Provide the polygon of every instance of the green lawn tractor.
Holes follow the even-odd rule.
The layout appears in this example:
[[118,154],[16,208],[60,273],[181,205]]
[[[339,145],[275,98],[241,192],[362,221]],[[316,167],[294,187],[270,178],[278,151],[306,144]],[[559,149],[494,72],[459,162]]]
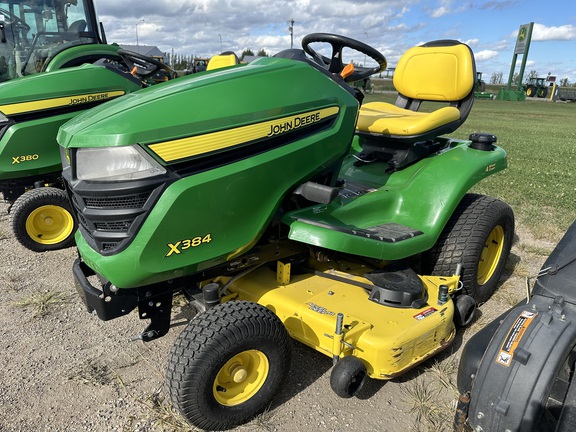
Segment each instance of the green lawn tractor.
[[507,431],[570,432],[576,430],[576,326],[576,222],[569,229],[545,262],[534,280],[527,279],[528,297],[493,321],[469,339],[463,351],[458,372],[458,387],[460,395],[454,426],[454,432],[463,432],[470,425],[474,431]]
[[[141,56],[137,59],[130,53],[118,55],[119,45],[106,45],[106,39],[92,0],[50,1],[0,0],[0,98],[0,191],[11,206],[13,232],[23,245],[35,251],[44,251],[69,246],[73,241],[75,226],[66,195],[62,192],[60,153],[55,139],[59,126],[81,111],[118,96],[142,88],[143,82],[124,73],[126,67],[133,68],[135,61],[141,68],[135,73],[142,77],[153,64]],[[114,73],[111,61],[103,68],[103,60],[115,60],[123,73]],[[102,64],[95,68],[78,66],[98,62]]]
[[[187,421],[202,429],[227,429],[243,423],[267,407],[289,369],[292,338],[332,358],[331,388],[342,398],[353,397],[368,378],[392,380],[450,345],[456,335],[456,326],[469,324],[477,302],[485,302],[496,288],[511,247],[515,219],[509,206],[495,198],[467,193],[474,184],[506,167],[506,155],[491,134],[473,134],[468,141],[440,137],[463,124],[474,101],[475,65],[470,47],[456,41],[436,41],[408,50],[397,65],[394,82],[399,94],[395,104],[380,102],[361,104],[362,94],[352,84],[386,68],[386,60],[376,49],[347,37],[322,33],[305,36],[302,49],[292,49],[253,61],[188,76],[117,99],[75,117],[61,128],[57,137],[62,149],[63,175],[79,226],[76,239],[80,257],[72,265],[77,287],[88,309],[107,321],[137,310],[140,318],[151,320],[138,338],[149,342],[170,331],[173,296],[182,292],[198,312],[178,337],[168,359],[167,382],[171,400]],[[374,67],[360,72],[342,62],[343,50],[354,49],[374,60]],[[440,103],[433,112],[418,111],[422,98]],[[318,47],[331,46],[331,55],[326,57]]]
[[34,251],[45,251],[67,247],[73,244],[76,227],[71,208],[61,180],[62,169],[60,153],[56,138],[59,127],[79,113],[107,101],[132,92],[148,85],[147,77],[153,76],[159,69],[170,69],[158,60],[115,48],[113,61],[106,57],[94,63],[47,72],[42,72],[0,84],[0,187],[4,200],[10,204],[11,223],[15,236],[22,245]]

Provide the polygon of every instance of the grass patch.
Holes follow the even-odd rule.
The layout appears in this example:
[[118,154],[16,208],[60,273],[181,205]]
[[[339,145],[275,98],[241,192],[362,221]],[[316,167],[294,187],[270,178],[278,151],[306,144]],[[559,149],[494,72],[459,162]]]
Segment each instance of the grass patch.
[[552,253],[553,248],[549,247],[529,244],[523,243],[519,243],[517,247],[524,252],[529,254],[538,256],[543,257],[547,257]]
[[169,402],[165,400],[165,398],[161,390],[158,390],[144,400],[142,402],[153,414],[155,418],[153,422],[156,426],[160,426],[164,430],[169,430],[175,432],[188,432],[197,431],[197,429],[192,427],[177,413]]
[[440,385],[436,382],[425,375],[421,375],[409,382],[401,388],[403,402],[407,405],[410,414],[414,416],[413,426],[411,430],[419,432],[446,432],[451,430],[454,412],[454,404],[440,398],[441,392]]
[[42,317],[48,315],[52,309],[67,302],[67,296],[60,292],[52,290],[46,290],[46,291],[35,293],[27,297],[25,297],[14,303],[16,307],[25,308],[32,308],[34,311],[34,318]]
[[458,367],[458,359],[453,355],[441,361],[433,360],[430,365],[426,367],[422,374],[407,382],[401,388],[401,399],[414,419],[411,430],[421,432],[438,432],[451,431],[455,407],[455,401],[458,397],[458,391],[456,383],[456,378]]

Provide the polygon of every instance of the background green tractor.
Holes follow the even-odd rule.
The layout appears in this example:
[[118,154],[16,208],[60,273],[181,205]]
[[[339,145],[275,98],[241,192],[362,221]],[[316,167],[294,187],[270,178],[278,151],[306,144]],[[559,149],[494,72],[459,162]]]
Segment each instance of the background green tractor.
[[0,5],[0,82],[44,71],[49,71],[95,61],[103,57],[116,58],[117,46],[106,45],[106,38],[102,27],[98,20],[92,0],[65,0],[42,1],[16,0],[1,0]]
[[0,118],[0,192],[9,204],[14,234],[21,244],[32,250],[43,251],[66,247],[73,243],[73,235],[76,227],[67,198],[62,189],[60,156],[56,140],[56,134],[60,125],[82,111],[109,100],[173,76],[171,69],[158,60],[119,49],[118,45],[108,45],[92,0],[56,0],[50,1],[0,0]]
[[527,83],[524,87],[527,97],[532,97],[545,98],[548,93],[548,82],[546,78],[542,78],[530,77]]
[[476,72],[476,79],[475,86],[474,88],[475,92],[485,92],[486,88],[486,84],[485,81],[482,80],[482,72]]
[[4,200],[11,205],[9,210],[14,234],[18,241],[27,248],[38,252],[68,247],[73,243],[76,226],[61,178],[62,165],[56,135],[61,125],[83,111],[110,100],[143,88],[154,82],[154,78],[161,70],[167,76],[172,76],[172,70],[158,60],[124,50],[114,51],[117,61],[105,57],[94,63],[47,72],[43,72],[6,82],[0,85],[0,187]]

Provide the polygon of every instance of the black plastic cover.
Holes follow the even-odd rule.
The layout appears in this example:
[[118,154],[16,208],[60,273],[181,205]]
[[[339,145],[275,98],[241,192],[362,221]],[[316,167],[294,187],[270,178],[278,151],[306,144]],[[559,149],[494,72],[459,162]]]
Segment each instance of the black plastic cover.
[[536,280],[533,290],[533,295],[540,295],[552,298],[562,296],[566,302],[576,305],[576,223],[573,223],[556,247],[545,262],[540,273],[545,273]]
[[478,431],[534,431],[541,430],[546,406],[551,389],[560,370],[573,348],[576,337],[576,312],[560,298],[552,300],[546,297],[538,296],[532,298],[529,305],[518,306],[511,311],[496,332],[484,354],[473,383],[468,418],[469,424]]

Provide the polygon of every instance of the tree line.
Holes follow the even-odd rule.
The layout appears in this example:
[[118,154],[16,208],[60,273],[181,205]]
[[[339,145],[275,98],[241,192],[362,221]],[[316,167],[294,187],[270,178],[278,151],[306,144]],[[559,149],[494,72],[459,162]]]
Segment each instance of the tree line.
[[[164,56],[167,60],[167,64],[175,70],[193,70],[194,64],[195,59],[201,58],[205,58],[193,54],[191,55],[174,54],[168,53],[164,53]],[[243,60],[247,56],[254,56],[253,51],[249,49],[245,49],[240,56],[240,60]],[[260,49],[256,55],[259,56],[268,57],[269,55],[264,49]]]

